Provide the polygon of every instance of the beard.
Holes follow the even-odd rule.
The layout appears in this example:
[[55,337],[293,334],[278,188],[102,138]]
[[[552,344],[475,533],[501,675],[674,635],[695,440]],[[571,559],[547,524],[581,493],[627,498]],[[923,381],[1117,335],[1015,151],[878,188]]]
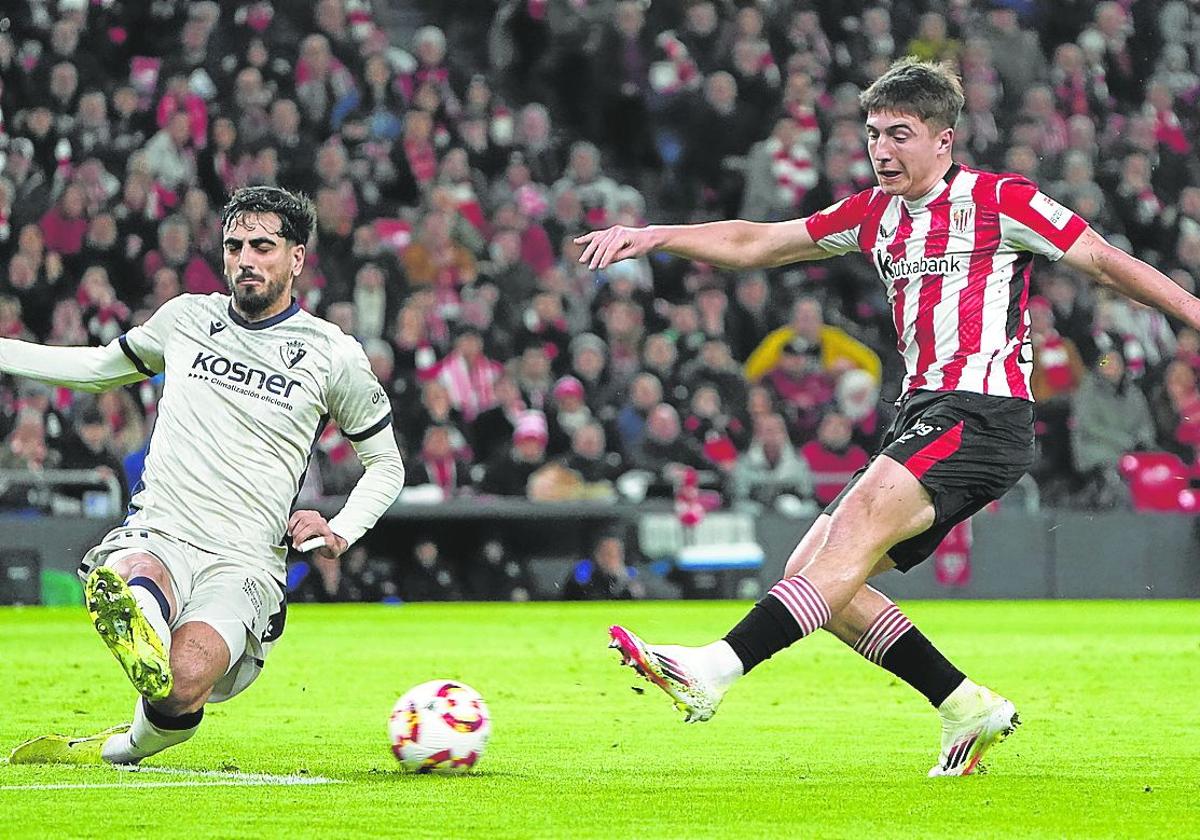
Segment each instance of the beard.
[[290,294],[290,274],[284,274],[277,277],[268,276],[259,287],[245,287],[238,284],[241,274],[225,278],[238,310],[249,319],[253,319],[275,306],[286,296]]

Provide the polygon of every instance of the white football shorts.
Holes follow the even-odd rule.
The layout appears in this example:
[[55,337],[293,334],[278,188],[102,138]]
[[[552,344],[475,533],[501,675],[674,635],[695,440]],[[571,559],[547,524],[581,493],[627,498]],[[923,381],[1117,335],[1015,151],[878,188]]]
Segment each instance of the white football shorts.
[[122,526],[110,531],[100,543],[85,554],[78,573],[84,580],[96,566],[112,564],[135,553],[147,553],[161,560],[169,573],[176,604],[176,614],[170,624],[172,631],[190,622],[203,622],[213,627],[225,641],[230,653],[230,668],[216,684],[208,702],[223,702],[238,694],[251,684],[262,670],[267,653],[282,633],[286,614],[286,602],[282,585],[265,569],[238,559],[204,551],[160,531],[139,527]]

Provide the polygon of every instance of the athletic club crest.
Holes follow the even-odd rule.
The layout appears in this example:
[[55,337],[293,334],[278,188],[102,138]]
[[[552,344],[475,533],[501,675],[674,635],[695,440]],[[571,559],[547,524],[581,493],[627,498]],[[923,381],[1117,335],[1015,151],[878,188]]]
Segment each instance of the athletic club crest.
[[960,234],[965,233],[972,228],[974,221],[975,210],[974,206],[954,207],[951,212],[950,224],[950,228],[953,233]]
[[280,354],[285,365],[290,369],[300,362],[307,352],[302,341],[298,339],[294,339],[287,342],[284,346],[280,347]]

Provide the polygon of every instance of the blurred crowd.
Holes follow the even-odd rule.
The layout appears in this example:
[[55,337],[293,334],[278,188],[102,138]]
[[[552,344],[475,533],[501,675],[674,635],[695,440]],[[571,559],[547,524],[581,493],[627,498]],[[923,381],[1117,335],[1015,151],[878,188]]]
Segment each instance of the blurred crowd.
[[[1191,2],[746,0],[412,0],[425,25],[394,39],[368,0],[154,0],[27,0],[0,15],[0,336],[63,345],[108,343],[177,294],[221,291],[219,209],[236,187],[272,183],[312,195],[319,223],[295,291],[300,304],[357,336],[391,397],[414,500],[490,495],[552,499],[670,498],[689,475],[722,504],[825,504],[865,461],[889,424],[902,373],[883,285],[861,257],[734,274],[660,254],[588,272],[572,238],[599,226],[738,217],[767,221],[802,216],[873,184],[856,95],[898,56],[950,61],[961,71],[968,100],[955,143],[961,163],[1021,173],[1191,292],[1200,273],[1200,171],[1194,153],[1200,104],[1200,13]],[[1044,502],[1098,508],[1130,505],[1129,452],[1163,451],[1186,483],[1200,447],[1200,334],[1042,262],[1030,298],[1040,454],[1033,473]],[[156,381],[95,398],[9,379],[0,386],[0,468],[101,467],[135,485],[162,382]],[[332,427],[318,440],[304,498],[347,493],[361,469],[348,442]],[[5,505],[25,505],[24,489],[5,489]]]

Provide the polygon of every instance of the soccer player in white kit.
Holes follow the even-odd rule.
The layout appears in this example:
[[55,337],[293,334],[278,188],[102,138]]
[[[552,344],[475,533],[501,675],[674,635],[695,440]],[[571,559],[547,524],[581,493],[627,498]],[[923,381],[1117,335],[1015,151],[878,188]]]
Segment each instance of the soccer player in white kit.
[[[245,689],[259,675],[268,652],[284,629],[286,543],[317,545],[316,554],[335,559],[374,525],[403,487],[404,469],[394,436],[388,397],[371,371],[362,347],[336,326],[301,310],[291,294],[293,281],[302,269],[315,215],[308,199],[271,186],[240,189],[223,210],[223,264],[231,295],[182,295],[163,304],[145,323],[103,347],[48,347],[0,339],[0,370],[94,393],[164,373],[165,384],[141,482],[134,488],[127,518],[83,558],[86,603],[96,629],[141,695],[131,722],[84,739],[44,735],[15,748],[11,763],[134,763],[190,738],[198,729],[206,703],[225,701]],[[316,510],[291,511],[316,438],[331,419],[352,443],[366,470],[340,512],[327,522]]]
[[581,260],[596,269],[656,250],[732,268],[764,268],[860,250],[871,260],[887,290],[907,374],[898,416],[878,453],[816,521],[788,559],[783,577],[725,637],[701,648],[646,644],[625,627],[611,627],[612,642],[627,663],[668,694],[691,721],[711,718],[728,687],[762,661],[821,628],[831,633],[864,657],[910,683],[941,713],[941,750],[929,776],[958,776],[976,773],[986,750],[1009,734],[1018,722],[1014,704],[957,670],[888,598],[866,583],[869,577],[892,568],[907,571],[928,557],[951,528],[1005,493],[1029,467],[1033,450],[1028,301],[1030,268],[1034,254],[1061,261],[1097,282],[1200,328],[1200,302],[1158,271],[1105,242],[1086,222],[1023,178],[961,167],[953,161],[954,126],[964,103],[960,80],[944,66],[904,59],[894,65],[862,94],[868,148],[879,184],[807,218],[763,224],[735,220],[685,226],[616,227],[583,235]]

